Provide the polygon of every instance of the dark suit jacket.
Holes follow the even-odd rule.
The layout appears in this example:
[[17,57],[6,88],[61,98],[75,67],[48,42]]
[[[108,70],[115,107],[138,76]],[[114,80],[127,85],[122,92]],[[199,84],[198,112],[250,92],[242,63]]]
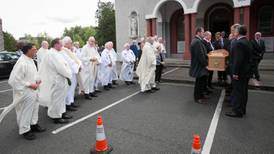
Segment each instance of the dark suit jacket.
[[259,43],[259,45],[255,39],[253,40],[251,40],[251,44],[253,49],[252,56],[253,59],[255,60],[259,60],[263,59],[263,56],[265,52],[265,44],[263,40],[260,40]]
[[241,78],[245,78],[250,77],[250,76],[252,72],[252,49],[250,43],[245,36],[236,41],[234,45],[235,45],[233,50],[232,51],[232,57],[233,55],[232,64],[232,71],[233,75],[238,75],[240,79]]
[[214,45],[215,50],[222,49],[224,49],[228,51],[229,50],[230,42],[229,40],[225,39],[223,39],[223,45],[222,47],[221,41],[222,40],[220,40],[213,42],[213,47]]
[[[212,48],[210,44],[210,43],[205,40],[203,40],[203,44],[205,45],[207,52],[208,53],[214,50]],[[212,45],[213,45],[213,44],[212,43]]]
[[208,64],[206,56],[207,51],[205,46],[200,38],[196,36],[192,41],[191,44],[191,49],[190,47],[191,53],[191,65],[189,73],[191,77],[196,77],[194,78],[205,76],[203,75],[208,75],[208,72],[206,68]]

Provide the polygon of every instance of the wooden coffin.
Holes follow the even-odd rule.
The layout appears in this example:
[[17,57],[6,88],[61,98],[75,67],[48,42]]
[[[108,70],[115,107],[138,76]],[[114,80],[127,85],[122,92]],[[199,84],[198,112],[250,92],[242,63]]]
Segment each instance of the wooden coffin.
[[215,50],[209,53],[208,54],[208,65],[207,69],[211,71],[225,71],[226,67],[226,61],[229,55],[228,51],[223,49],[218,49],[220,50]]

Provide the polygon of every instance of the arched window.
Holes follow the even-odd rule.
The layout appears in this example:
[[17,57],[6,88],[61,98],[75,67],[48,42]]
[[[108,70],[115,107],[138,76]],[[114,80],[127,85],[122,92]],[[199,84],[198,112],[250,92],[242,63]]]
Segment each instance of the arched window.
[[264,6],[260,8],[259,12],[258,27],[258,31],[259,31],[264,34],[272,34],[273,30],[273,7],[271,6]]

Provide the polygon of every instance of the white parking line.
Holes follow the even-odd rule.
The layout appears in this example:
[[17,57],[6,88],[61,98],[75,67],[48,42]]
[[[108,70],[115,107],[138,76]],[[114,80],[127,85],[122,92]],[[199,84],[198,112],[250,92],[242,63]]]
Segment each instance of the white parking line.
[[175,68],[162,74],[162,76],[166,75],[167,74],[175,71],[179,69],[180,68]]
[[9,81],[7,80],[3,80],[5,81],[0,81],[0,83],[4,83]]
[[[53,131],[52,130],[52,134],[57,134],[77,124],[88,119],[89,118],[90,118],[100,113],[101,113],[106,110],[110,109],[110,108],[115,106],[132,97],[140,93],[140,91],[138,91],[134,93],[113,103],[97,111],[90,114],[75,121],[64,126],[57,129]],[[175,68],[173,69],[162,74],[162,75],[166,75],[167,74],[175,71],[179,69],[180,68]]]
[[0,93],[9,92],[7,91],[12,91],[12,89],[6,89],[8,90],[4,90],[0,91]]
[[206,139],[204,143],[203,149],[202,150],[202,154],[210,154],[210,152],[213,142],[216,131],[216,130],[218,123],[220,115],[222,108],[223,103],[225,96],[225,89],[223,89],[221,93],[221,95],[219,99],[218,104],[217,106],[213,117],[207,134]]
[[52,134],[57,134],[64,130],[69,128],[81,122],[98,114],[106,110],[110,109],[110,108],[115,106],[136,95],[140,93],[139,91],[137,92],[136,92],[130,95],[115,102],[97,111],[90,114],[75,121],[64,126],[57,129],[53,131],[52,130]]
[[194,87],[194,85],[192,84],[176,83],[166,82],[164,82],[160,84],[163,85],[174,86],[183,87]]

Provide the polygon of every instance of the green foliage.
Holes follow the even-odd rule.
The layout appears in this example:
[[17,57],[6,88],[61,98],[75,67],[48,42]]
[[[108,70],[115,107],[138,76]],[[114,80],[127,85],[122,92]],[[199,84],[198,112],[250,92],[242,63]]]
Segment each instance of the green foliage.
[[52,39],[50,36],[49,37],[47,33],[40,33],[36,36],[38,37],[33,37],[33,36],[29,34],[24,34],[26,35],[18,40],[22,40],[27,41],[33,43],[34,43],[37,48],[40,48],[41,46],[42,41],[48,41],[49,43],[53,40]]
[[6,51],[15,51],[17,50],[16,45],[17,42],[13,36],[13,35],[7,32],[3,32],[4,40],[4,47]]
[[101,2],[98,9],[96,13],[96,17],[98,21],[98,26],[96,29],[96,38],[100,46],[105,44],[108,41],[112,41],[114,44],[115,47],[116,43],[116,34],[115,19],[115,15],[114,4],[110,2]]
[[85,45],[87,41],[90,36],[95,36],[96,32],[95,33],[95,28],[91,26],[87,27],[76,26],[74,27],[73,27],[69,29],[65,28],[63,35],[63,37],[66,36],[70,36],[73,41],[77,41],[79,42],[81,46]]

